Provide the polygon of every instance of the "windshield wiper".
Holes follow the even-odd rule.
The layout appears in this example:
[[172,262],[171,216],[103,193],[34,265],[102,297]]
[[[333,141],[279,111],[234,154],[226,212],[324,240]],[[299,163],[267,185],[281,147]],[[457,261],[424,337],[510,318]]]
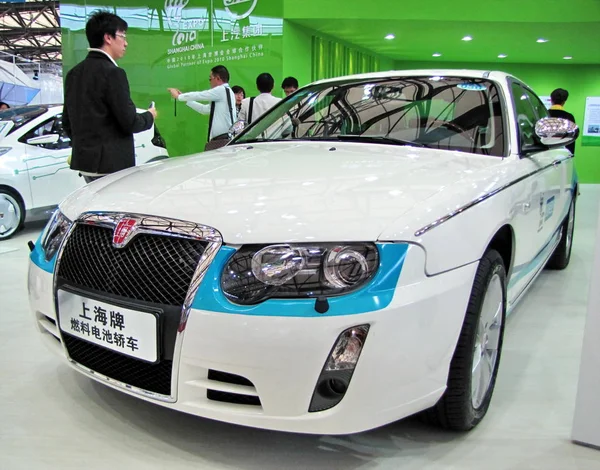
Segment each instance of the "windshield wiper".
[[376,143],[396,145],[403,145],[419,147],[428,147],[427,145],[422,143],[383,136],[370,136],[362,135],[346,134],[342,134],[333,137],[343,141],[352,141],[372,143]]

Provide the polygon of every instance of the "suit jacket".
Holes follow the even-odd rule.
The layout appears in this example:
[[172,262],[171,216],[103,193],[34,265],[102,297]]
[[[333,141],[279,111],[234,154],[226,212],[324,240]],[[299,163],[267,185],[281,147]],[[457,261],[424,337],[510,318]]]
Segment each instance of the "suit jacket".
[[68,72],[65,82],[63,125],[72,142],[71,169],[90,173],[107,174],[131,167],[135,165],[135,158],[133,134],[149,129],[153,123],[153,118],[150,112],[138,114],[130,96],[129,85],[125,71],[117,66],[102,52],[90,51],[85,59]]

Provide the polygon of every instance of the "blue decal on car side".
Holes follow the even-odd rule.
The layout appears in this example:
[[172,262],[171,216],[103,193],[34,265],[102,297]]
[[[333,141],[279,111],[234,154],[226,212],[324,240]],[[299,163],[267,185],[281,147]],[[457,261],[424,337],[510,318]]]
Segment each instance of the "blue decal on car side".
[[545,221],[549,220],[552,216],[554,211],[555,201],[555,196],[551,196],[551,197],[547,199],[546,203],[545,220]]
[[235,304],[228,300],[223,293],[220,284],[221,274],[228,260],[237,251],[229,247],[222,247],[217,254],[200,285],[192,304],[193,309],[235,314],[262,316],[295,317],[325,317],[357,314],[379,310],[388,306],[392,300],[409,246],[408,244],[378,244],[380,259],[380,266],[374,277],[366,286],[352,293],[328,298],[329,309],[324,315],[315,311],[315,298],[305,299],[270,299],[256,305],[241,305]]
[[536,255],[528,262],[513,267],[508,286],[510,288],[539,267],[541,262],[548,258],[551,254],[550,250],[554,248],[561,234],[562,223],[555,231]]

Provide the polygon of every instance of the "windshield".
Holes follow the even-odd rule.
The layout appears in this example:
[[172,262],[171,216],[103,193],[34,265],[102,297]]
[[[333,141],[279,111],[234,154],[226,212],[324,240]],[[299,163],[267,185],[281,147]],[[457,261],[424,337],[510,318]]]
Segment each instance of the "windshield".
[[12,127],[8,133],[10,134],[20,127],[26,124],[46,112],[48,108],[45,106],[23,106],[21,107],[10,108],[6,110],[0,111],[0,130],[5,126],[1,123],[11,122],[13,123]]
[[234,140],[233,144],[279,140],[310,140],[362,142],[398,145],[409,145],[505,157],[506,148],[500,96],[496,85],[488,80],[468,78],[427,76],[336,82],[309,86],[298,91],[269,112]]

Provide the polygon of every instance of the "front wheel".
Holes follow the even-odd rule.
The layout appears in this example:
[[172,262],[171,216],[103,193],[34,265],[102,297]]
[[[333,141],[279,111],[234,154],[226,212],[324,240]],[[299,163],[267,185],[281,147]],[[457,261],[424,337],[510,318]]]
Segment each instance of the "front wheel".
[[22,204],[19,198],[12,192],[0,188],[0,240],[8,239],[12,236],[22,227],[25,216],[25,212]]
[[569,264],[571,255],[574,231],[575,209],[575,199],[573,198],[570,205],[569,212],[562,224],[561,229],[561,239],[550,259],[547,264],[547,268],[551,269],[560,270],[565,269]]
[[506,274],[502,257],[496,250],[490,249],[484,255],[480,261],[475,277],[459,340],[450,367],[447,388],[439,402],[431,409],[427,411],[429,420],[434,422],[447,429],[463,431],[469,430],[476,426],[484,417],[490,404],[495,384],[501,354],[506,310]]

